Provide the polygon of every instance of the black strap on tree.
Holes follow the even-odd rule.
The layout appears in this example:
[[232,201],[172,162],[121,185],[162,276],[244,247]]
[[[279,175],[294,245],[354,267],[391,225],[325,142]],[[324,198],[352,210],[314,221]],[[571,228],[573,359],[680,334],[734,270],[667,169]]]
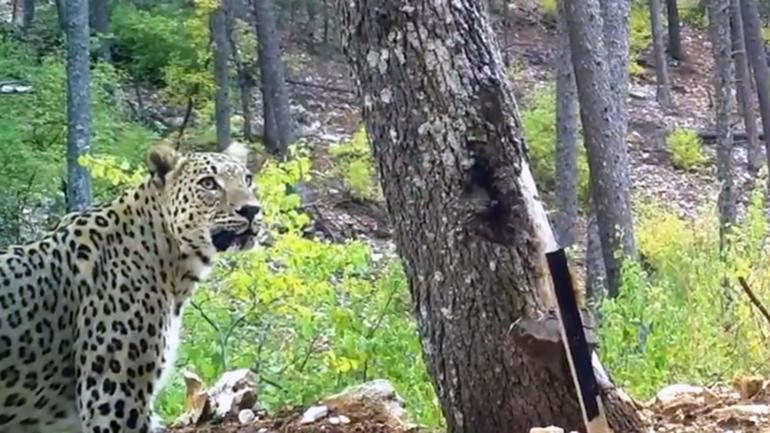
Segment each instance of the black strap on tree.
[[562,341],[565,347],[565,351],[578,396],[586,427],[587,433],[605,433],[612,432],[607,423],[601,401],[599,390],[592,366],[592,355],[585,336],[582,320],[576,299],[575,293],[566,255],[564,249],[561,248],[546,254],[547,259],[557,301],[557,311],[561,325]]

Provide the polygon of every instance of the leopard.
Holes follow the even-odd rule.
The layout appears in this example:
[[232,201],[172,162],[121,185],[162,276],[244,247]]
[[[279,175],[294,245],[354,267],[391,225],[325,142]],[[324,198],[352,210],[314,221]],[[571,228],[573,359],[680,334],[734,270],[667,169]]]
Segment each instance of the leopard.
[[174,365],[180,338],[182,313],[195,288],[210,275],[215,257],[223,253],[238,253],[258,248],[263,231],[262,212],[245,145],[235,142],[222,152],[181,151],[165,143],[151,144],[146,154],[147,177],[105,203],[67,214],[57,224],[34,241],[0,249],[0,433],[152,433],[166,431],[152,405]]

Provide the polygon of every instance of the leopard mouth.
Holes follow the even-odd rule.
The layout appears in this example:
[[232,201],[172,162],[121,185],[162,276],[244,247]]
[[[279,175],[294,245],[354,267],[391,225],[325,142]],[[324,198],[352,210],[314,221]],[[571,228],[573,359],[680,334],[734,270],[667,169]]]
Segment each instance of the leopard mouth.
[[230,230],[224,229],[212,234],[211,239],[214,246],[218,252],[233,251],[238,251],[250,248],[256,235],[250,228],[240,233]]

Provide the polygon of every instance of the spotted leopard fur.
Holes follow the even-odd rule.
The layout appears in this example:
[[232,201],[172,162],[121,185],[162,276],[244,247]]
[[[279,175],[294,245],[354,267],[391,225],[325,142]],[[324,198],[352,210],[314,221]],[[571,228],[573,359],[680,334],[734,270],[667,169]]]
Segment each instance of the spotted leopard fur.
[[0,433],[153,433],[152,402],[174,357],[182,308],[197,283],[206,277],[216,251],[252,249],[259,230],[259,207],[241,149],[231,146],[234,153],[180,153],[166,146],[154,146],[148,154],[149,180],[102,207],[65,216],[55,229],[36,242],[0,251]]

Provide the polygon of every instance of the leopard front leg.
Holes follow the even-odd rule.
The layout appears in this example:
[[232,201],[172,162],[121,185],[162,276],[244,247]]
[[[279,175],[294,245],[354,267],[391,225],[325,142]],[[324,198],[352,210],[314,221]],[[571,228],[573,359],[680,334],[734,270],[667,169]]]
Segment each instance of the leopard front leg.
[[108,318],[96,316],[82,317],[76,352],[77,360],[77,399],[83,433],[155,433],[151,405],[154,384],[159,368],[158,355],[161,351],[161,339],[157,332],[152,331],[155,325],[147,322],[141,317],[116,314]]

